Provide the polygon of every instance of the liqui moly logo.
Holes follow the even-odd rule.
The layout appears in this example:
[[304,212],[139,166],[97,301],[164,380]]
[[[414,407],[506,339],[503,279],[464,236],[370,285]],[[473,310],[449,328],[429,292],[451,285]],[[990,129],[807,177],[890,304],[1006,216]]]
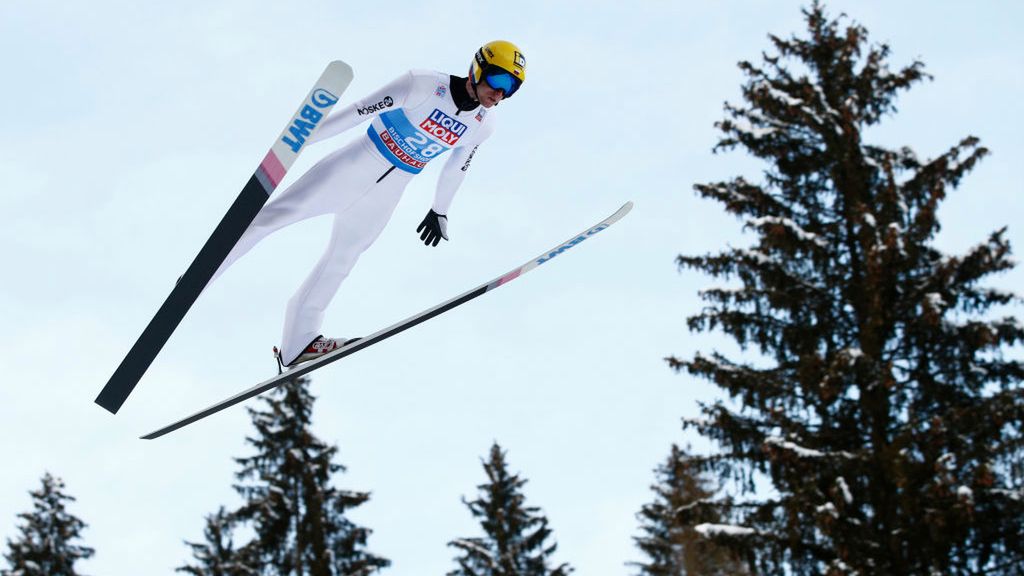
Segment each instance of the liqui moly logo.
[[535,262],[539,265],[542,264],[555,257],[592,236],[605,229],[610,225],[607,224],[601,224],[567,242],[548,254],[540,258]]
[[429,134],[440,140],[450,146],[455,144],[467,130],[466,126],[436,108],[419,126]]
[[330,92],[321,88],[314,91],[307,102],[293,120],[282,140],[292,151],[297,153],[305,143],[308,137],[316,127],[323,117],[326,111],[337,102],[338,98]]

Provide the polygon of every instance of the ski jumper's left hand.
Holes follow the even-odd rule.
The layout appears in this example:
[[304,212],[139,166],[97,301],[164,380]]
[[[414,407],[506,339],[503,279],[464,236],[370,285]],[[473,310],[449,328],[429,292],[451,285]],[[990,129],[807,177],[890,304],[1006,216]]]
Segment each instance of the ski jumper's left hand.
[[447,228],[447,216],[436,213],[432,208],[419,225],[415,232],[420,233],[420,239],[428,246],[437,246],[442,238],[448,241]]

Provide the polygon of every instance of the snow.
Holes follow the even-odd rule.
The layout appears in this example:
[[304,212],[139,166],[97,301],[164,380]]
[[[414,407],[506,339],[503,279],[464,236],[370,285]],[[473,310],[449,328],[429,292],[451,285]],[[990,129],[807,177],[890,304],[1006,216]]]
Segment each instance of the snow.
[[834,518],[838,518],[838,511],[833,503],[830,502],[816,507],[816,512],[820,514],[826,514]]
[[970,487],[961,485],[957,489],[957,495],[960,499],[969,501],[973,501],[973,491]]
[[877,221],[874,215],[870,213],[864,213],[864,219],[867,224],[875,229],[877,226]]
[[706,538],[722,535],[729,536],[748,536],[756,534],[756,530],[752,528],[742,526],[721,524],[702,523],[693,528],[702,536]]
[[930,292],[925,295],[925,298],[928,303],[930,307],[936,310],[940,310],[945,307],[946,304],[940,293],[935,292]]
[[848,485],[844,478],[841,476],[837,478],[836,483],[842,494],[845,502],[849,505],[853,503],[853,497]]
[[848,459],[854,459],[854,455],[846,451],[834,452],[823,452],[818,450],[807,448],[786,440],[778,436],[768,436],[763,443],[793,452],[800,458],[821,458],[831,456],[837,456]]
[[956,456],[952,453],[945,453],[937,459],[936,464],[943,467],[946,471],[955,471],[957,467],[956,460]]
[[701,427],[707,427],[712,425],[715,423],[711,420],[706,418],[700,417],[695,417],[691,418],[685,417],[682,419],[685,424]]
[[772,264],[777,263],[777,260],[758,250],[754,249],[750,249],[746,250],[738,250],[737,255],[741,257],[748,257],[755,260],[760,264]]
[[818,84],[811,84],[817,96],[822,107],[831,115],[838,119],[842,116],[829,104],[825,95],[821,88]]
[[495,566],[495,561],[491,551],[477,542],[467,539],[457,539],[452,542],[453,545],[474,552],[487,559],[491,566]]
[[710,293],[715,292],[725,294],[732,294],[736,295],[745,293],[748,290],[744,287],[711,287],[713,288],[699,290],[698,294],[702,297]]
[[733,120],[732,123],[734,128],[737,132],[750,135],[756,138],[761,138],[777,132],[777,129],[773,127],[755,127],[747,121],[739,120]]
[[775,436],[771,436],[765,439],[765,444],[772,445],[793,452],[802,458],[813,458],[824,457],[826,454],[817,450],[810,449],[785,440],[783,438]]
[[712,502],[712,498],[702,498],[678,507],[675,509],[675,513],[689,510],[695,507],[708,502]]
[[809,107],[805,105],[800,107],[800,110],[819,124],[824,125],[827,123],[818,114]]
[[813,242],[823,249],[827,247],[828,243],[817,235],[805,230],[792,220],[788,218],[767,216],[769,217],[765,217],[753,218],[747,222],[754,227],[760,227],[766,224],[775,224],[784,226],[789,229],[802,240]]
[[776,99],[783,101],[786,104],[792,106],[799,106],[805,103],[803,100],[795,98],[783,91],[773,87],[766,81],[761,81],[754,85],[754,90],[764,90],[771,96]]
[[1001,495],[1006,497],[1016,502],[1024,501],[1024,489],[1018,490],[992,489],[990,493]]
[[898,251],[901,255],[906,256],[903,229],[900,224],[894,222],[889,224],[887,228],[892,236],[895,237]]
[[842,574],[858,574],[849,565],[845,564],[842,560],[838,559],[834,559],[829,566],[832,571],[837,571]]
[[739,367],[729,364],[725,364],[717,359],[712,357],[700,356],[701,359],[705,361],[714,366],[718,370],[726,372],[734,372],[739,371]]

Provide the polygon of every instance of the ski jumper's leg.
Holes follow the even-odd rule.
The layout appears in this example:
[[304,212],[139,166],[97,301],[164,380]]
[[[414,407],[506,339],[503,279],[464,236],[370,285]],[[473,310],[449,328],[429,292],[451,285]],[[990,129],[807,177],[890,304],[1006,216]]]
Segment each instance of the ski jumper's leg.
[[284,191],[270,200],[260,211],[210,280],[208,286],[234,263],[268,235],[282,228],[306,219],[336,212],[339,192],[337,185],[345,186],[341,181],[352,173],[354,166],[365,162],[365,147],[355,141],[324,157]]
[[298,356],[309,343],[320,334],[325,312],[332,299],[360,256],[380,235],[391,216],[411,175],[400,170],[394,170],[379,182],[375,182],[368,192],[336,214],[329,245],[319,261],[301,286],[288,303],[282,341],[282,357],[290,361]]

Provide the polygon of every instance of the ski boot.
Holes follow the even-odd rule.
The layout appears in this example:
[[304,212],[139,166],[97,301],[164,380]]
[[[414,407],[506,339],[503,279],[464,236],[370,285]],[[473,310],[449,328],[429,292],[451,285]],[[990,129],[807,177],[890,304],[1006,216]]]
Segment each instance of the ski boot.
[[273,349],[274,355],[278,365],[279,374],[283,372],[285,368],[292,368],[302,363],[316,359],[328,353],[360,340],[360,338],[326,338],[321,335],[313,340],[294,360],[287,364],[283,363],[282,352],[275,346]]

